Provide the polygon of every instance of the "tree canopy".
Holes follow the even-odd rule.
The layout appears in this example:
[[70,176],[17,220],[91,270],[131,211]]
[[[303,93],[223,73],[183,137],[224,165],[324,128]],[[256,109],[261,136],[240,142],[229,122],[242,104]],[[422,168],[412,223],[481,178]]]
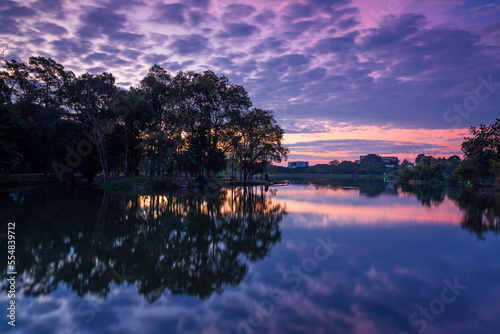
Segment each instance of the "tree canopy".
[[475,184],[484,183],[493,183],[500,173],[500,119],[496,119],[496,122],[490,125],[482,125],[478,128],[473,126],[470,129],[471,137],[465,137],[462,146],[462,151],[464,152],[465,158],[457,168],[455,175],[463,182]]
[[211,71],[198,72],[182,71],[174,75],[157,65],[152,66],[138,85],[126,90],[117,87],[112,73],[93,74],[87,73],[77,77],[51,58],[32,57],[27,65],[14,60],[6,61],[0,74],[0,156],[2,173],[24,172],[54,173],[61,179],[78,171],[91,179],[100,171],[107,183],[111,175],[136,175],[141,172],[152,177],[173,178],[183,175],[197,176],[201,175],[212,176],[230,168],[234,177],[239,170],[245,179],[261,171],[272,162],[280,162],[287,157],[288,149],[282,144],[284,132],[275,119],[272,111],[254,108],[246,90],[242,86],[231,83],[226,76],[219,76]]

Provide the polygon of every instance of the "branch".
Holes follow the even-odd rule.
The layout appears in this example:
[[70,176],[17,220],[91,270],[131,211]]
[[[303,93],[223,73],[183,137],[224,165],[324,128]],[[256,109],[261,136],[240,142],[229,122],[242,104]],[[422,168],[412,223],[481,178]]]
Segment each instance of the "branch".
[[7,51],[8,47],[9,46],[5,46],[4,48],[0,50],[0,62],[3,61],[4,56],[6,51]]

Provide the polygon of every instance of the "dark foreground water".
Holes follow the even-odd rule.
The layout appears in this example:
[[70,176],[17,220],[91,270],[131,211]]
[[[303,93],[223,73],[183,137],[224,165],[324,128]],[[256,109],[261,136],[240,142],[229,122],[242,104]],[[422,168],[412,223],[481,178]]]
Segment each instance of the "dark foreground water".
[[[275,188],[231,189],[208,193],[192,192],[134,197],[88,190],[0,193],[2,267],[0,332],[39,333],[288,333],[395,333],[500,333],[500,241],[499,237],[500,197],[490,190],[399,188],[381,182],[345,183],[341,185],[293,185]],[[7,309],[9,301],[6,274],[7,248],[5,235],[8,221],[16,222],[16,328],[8,326]]]

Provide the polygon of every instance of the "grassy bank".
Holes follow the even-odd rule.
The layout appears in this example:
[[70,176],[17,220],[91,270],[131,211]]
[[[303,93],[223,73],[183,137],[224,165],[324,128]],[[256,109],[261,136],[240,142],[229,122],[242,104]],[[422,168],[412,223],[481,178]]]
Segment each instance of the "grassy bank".
[[152,181],[149,177],[141,176],[136,176],[138,177],[133,177],[114,180],[108,183],[98,183],[95,185],[105,190],[107,190],[124,193],[139,193],[151,188]]
[[28,190],[35,189],[43,185],[51,184],[56,182],[55,178],[46,177],[41,174],[13,174],[9,175],[0,175],[0,191],[14,191]]
[[175,179],[171,182],[161,180],[157,180],[144,176],[140,176],[134,177],[114,180],[108,183],[96,183],[96,185],[102,189],[117,192],[131,194],[150,192],[154,190],[157,191],[163,189],[203,188],[217,188],[235,186],[248,186],[271,185],[271,182],[252,180],[245,182],[241,180],[228,180],[203,178],[203,180],[192,178],[181,178]]

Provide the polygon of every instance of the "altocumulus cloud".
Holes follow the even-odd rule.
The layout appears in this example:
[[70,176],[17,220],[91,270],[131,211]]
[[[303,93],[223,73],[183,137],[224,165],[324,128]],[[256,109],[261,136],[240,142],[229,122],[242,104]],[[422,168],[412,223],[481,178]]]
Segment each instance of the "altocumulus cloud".
[[[443,120],[443,113],[456,103],[461,103],[477,86],[477,77],[492,75],[494,81],[500,81],[500,72],[498,68],[500,36],[499,9],[494,6],[481,7],[471,0],[465,0],[459,4],[440,3],[441,14],[435,14],[430,0],[422,0],[418,6],[389,17],[382,26],[366,16],[372,8],[362,2],[321,0],[287,1],[283,3],[256,0],[251,3],[199,0],[179,1],[139,0],[126,2],[115,0],[57,1],[58,5],[43,9],[39,1],[32,5],[22,1],[12,0],[0,3],[0,39],[9,46],[7,57],[25,61],[32,55],[50,56],[77,72],[104,70],[112,72],[120,82],[137,84],[151,66],[158,62],[169,71],[210,69],[227,76],[234,82],[242,85],[249,91],[255,106],[286,111],[277,114],[286,131],[291,130],[306,119],[319,119],[333,123],[348,122],[356,126],[371,125],[418,129],[451,129],[454,125]],[[474,112],[462,119],[462,127],[480,123],[490,123],[497,115],[496,107],[500,102],[500,93],[494,93]],[[342,46],[358,47],[347,62]],[[448,23],[454,13],[461,13],[460,24]]]

